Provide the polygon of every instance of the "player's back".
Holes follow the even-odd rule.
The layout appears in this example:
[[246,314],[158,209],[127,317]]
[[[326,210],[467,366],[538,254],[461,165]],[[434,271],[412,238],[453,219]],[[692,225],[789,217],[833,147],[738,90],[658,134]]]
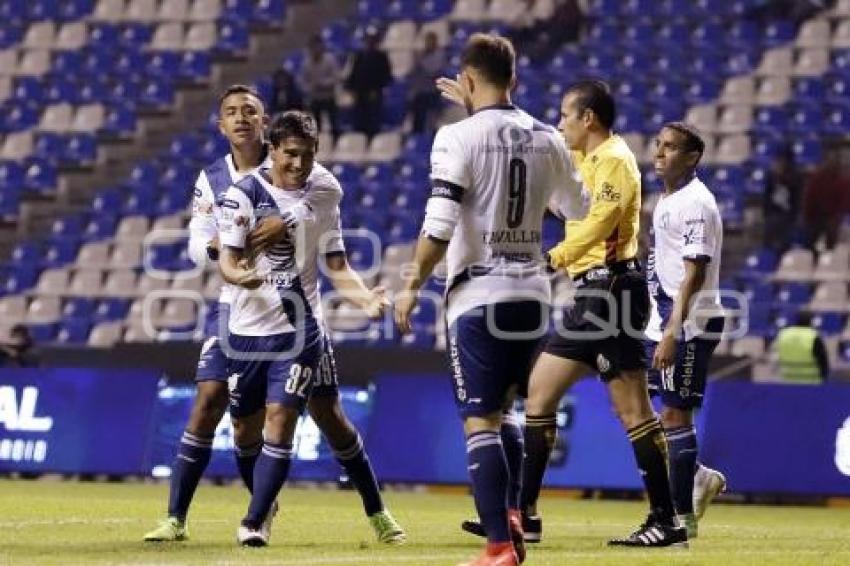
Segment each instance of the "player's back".
[[469,298],[464,308],[489,302],[485,297],[492,291],[505,291],[508,301],[511,288],[540,291],[541,297],[548,299],[548,284],[536,273],[542,253],[542,218],[555,190],[570,192],[578,205],[580,201],[580,190],[574,180],[567,150],[558,132],[511,105],[483,108],[469,118],[443,128],[438,133],[434,143],[431,175],[436,191],[456,192],[454,200],[460,201],[461,214],[448,248],[447,259],[450,292],[463,286],[469,295],[472,286],[481,291],[479,299]]

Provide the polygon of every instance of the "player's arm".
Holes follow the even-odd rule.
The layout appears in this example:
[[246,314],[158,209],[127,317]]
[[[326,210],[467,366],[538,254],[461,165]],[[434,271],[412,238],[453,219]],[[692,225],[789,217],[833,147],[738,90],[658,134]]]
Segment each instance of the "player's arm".
[[573,158],[561,136],[557,133],[553,133],[552,142],[554,149],[552,153],[549,173],[549,183],[551,194],[547,207],[550,213],[561,220],[578,220],[585,217],[589,208],[589,196],[584,189],[574,163]]
[[368,289],[359,274],[351,268],[344,250],[325,255],[327,274],[333,286],[343,298],[360,308],[371,318],[381,318],[391,304],[385,295],[385,289],[379,286],[372,289]]
[[219,246],[217,225],[214,213],[214,195],[203,173],[200,174],[193,190],[192,213],[188,228],[189,234],[188,252],[191,259],[198,267],[202,267],[209,260],[218,260]]
[[635,188],[626,174],[625,165],[618,160],[612,160],[609,164],[601,166],[598,172],[596,181],[597,185],[593,190],[589,211],[583,220],[574,224],[570,224],[566,239],[548,252],[549,264],[556,269],[565,269],[593,247],[609,238],[622,218],[625,206],[634,196]]
[[246,195],[236,187],[231,187],[225,194],[221,204],[219,228],[219,238],[221,245],[219,268],[223,279],[228,283],[250,289],[254,289],[260,286],[263,280],[257,273],[255,268],[250,266],[246,251],[246,241],[250,225],[253,221],[253,205]]
[[680,289],[679,294],[676,299],[667,325],[663,330],[661,340],[656,348],[652,364],[655,369],[664,369],[674,364],[678,340],[681,334],[684,323],[688,318],[693,301],[701,289],[706,279],[707,268],[710,258],[705,256],[684,259],[685,274]]

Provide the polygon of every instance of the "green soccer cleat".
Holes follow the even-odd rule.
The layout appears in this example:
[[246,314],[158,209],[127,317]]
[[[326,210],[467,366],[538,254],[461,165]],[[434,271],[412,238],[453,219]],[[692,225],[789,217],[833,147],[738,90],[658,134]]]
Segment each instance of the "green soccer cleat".
[[694,480],[693,499],[693,507],[695,516],[697,520],[702,520],[707,508],[716,496],[726,490],[727,481],[724,475],[716,470],[700,465],[697,470]]
[[698,537],[698,522],[695,514],[691,513],[692,514],[678,515],[677,517],[677,521],[680,526],[684,526],[686,528],[688,540],[692,540]]
[[189,532],[186,522],[180,520],[175,517],[170,517],[160,522],[157,528],[144,535],[144,542],[162,542],[181,541],[188,540],[189,536]]
[[368,517],[379,542],[391,545],[397,545],[404,544],[407,538],[405,532],[389,511],[385,509]]

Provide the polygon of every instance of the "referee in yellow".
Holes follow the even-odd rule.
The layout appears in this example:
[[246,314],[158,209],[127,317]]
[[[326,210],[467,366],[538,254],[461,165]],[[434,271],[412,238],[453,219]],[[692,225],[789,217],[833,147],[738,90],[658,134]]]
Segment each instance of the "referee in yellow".
[[666,442],[658,419],[651,406],[647,390],[647,363],[642,336],[649,312],[648,284],[637,260],[641,190],[640,173],[634,156],[621,137],[611,132],[616,110],[609,88],[601,81],[582,81],[567,89],[562,101],[559,129],[569,147],[590,200],[589,212],[583,220],[567,222],[566,239],[547,253],[551,268],[566,271],[576,284],[575,304],[564,315],[564,323],[551,335],[530,376],[525,436],[524,503],[527,523],[543,530],[536,512],[536,500],[556,435],[556,409],[565,391],[581,377],[595,371],[608,388],[613,407],[627,432],[649,497],[650,513],[644,524],[626,538],[612,539],[608,544],[640,547],[687,546],[686,529],[676,525],[667,469]]

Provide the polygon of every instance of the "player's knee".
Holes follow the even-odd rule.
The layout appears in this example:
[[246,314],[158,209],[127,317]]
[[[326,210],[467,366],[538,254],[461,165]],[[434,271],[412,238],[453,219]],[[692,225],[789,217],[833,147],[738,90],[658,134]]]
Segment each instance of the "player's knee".
[[299,414],[298,409],[277,404],[271,404],[266,407],[265,423],[264,430],[266,440],[274,444],[280,444],[292,442]]
[[692,411],[673,407],[663,406],[660,416],[663,427],[667,429],[689,426],[692,424]]
[[356,431],[343,412],[338,400],[332,399],[316,399],[310,401],[309,410],[310,414],[316,424],[322,433],[333,447],[347,446],[356,435]]
[[242,418],[236,418],[232,419],[234,442],[236,446],[243,447],[253,446],[262,441],[263,437],[262,433],[264,418],[264,411],[257,414]]
[[503,414],[500,410],[483,416],[469,416],[464,419],[464,432],[467,437],[482,432],[498,432],[500,431]]
[[199,388],[196,396],[195,401],[190,419],[189,428],[195,432],[200,433],[211,434],[223,416],[226,410],[228,400],[226,387],[205,386]]

